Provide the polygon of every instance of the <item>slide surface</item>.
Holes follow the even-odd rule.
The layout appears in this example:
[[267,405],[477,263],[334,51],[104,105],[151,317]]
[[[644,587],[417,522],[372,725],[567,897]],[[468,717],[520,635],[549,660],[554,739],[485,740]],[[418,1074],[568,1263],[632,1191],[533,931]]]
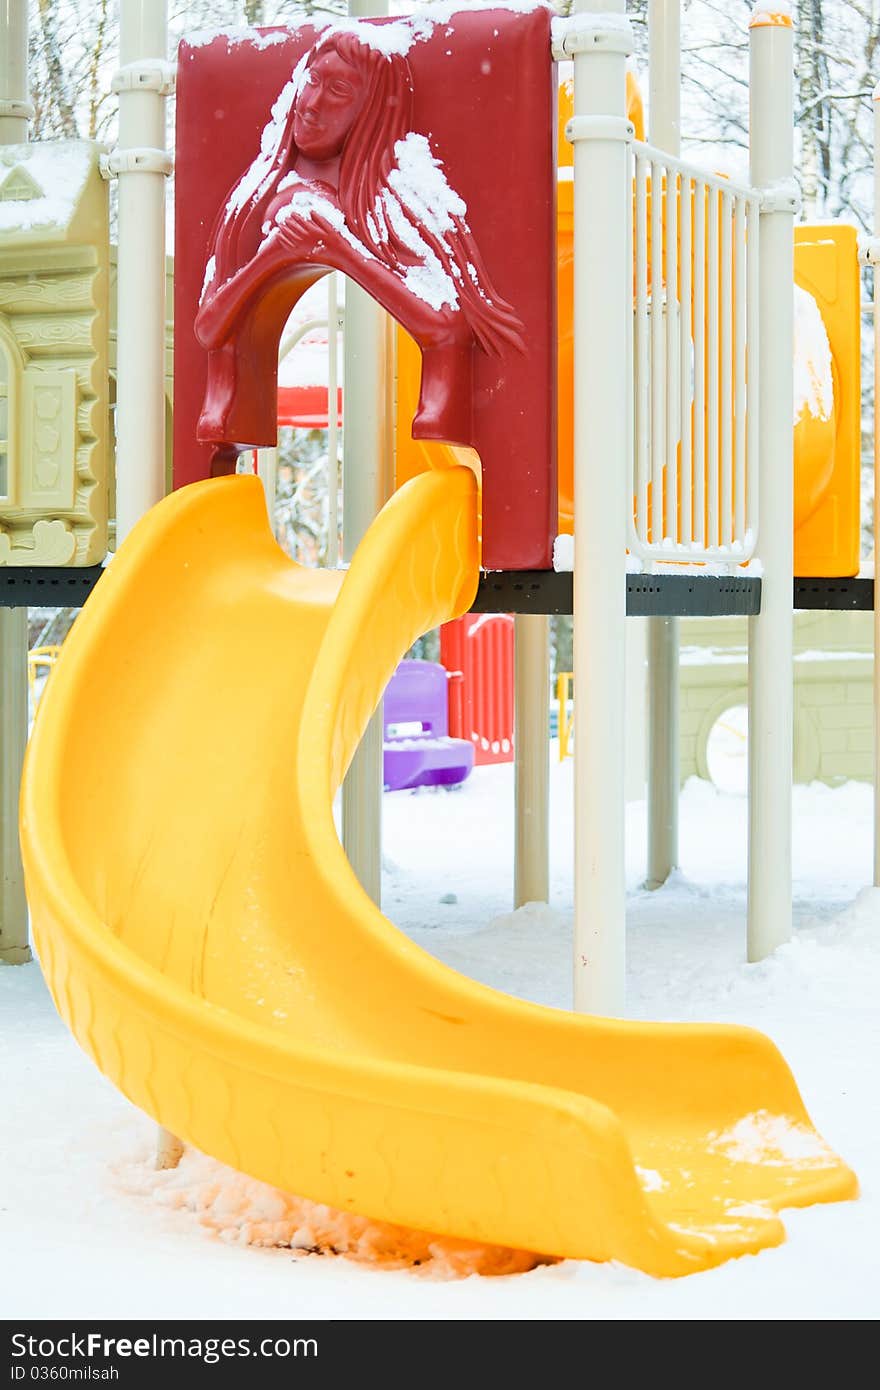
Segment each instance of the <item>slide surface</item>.
[[229,477],[187,487],[152,510],[122,547],[70,635],[40,706],[22,785],[22,840],[36,945],[56,1003],[83,1048],[131,1100],[183,1139],[254,1177],[345,1210],[467,1239],[595,1260],[615,1259],[659,1276],[686,1274],[784,1239],[777,1209],[855,1195],[855,1177],[815,1133],[785,1061],[767,1037],[735,1026],[650,1024],[589,1018],[523,1003],[464,978],[427,955],[384,918],[355,880],[334,830],[331,800],[386,682],[415,635],[468,609],[477,580],[476,480],[466,467],[416,477],[393,497],[364,540],[347,575],[303,569],[288,561],[270,535],[259,481]]

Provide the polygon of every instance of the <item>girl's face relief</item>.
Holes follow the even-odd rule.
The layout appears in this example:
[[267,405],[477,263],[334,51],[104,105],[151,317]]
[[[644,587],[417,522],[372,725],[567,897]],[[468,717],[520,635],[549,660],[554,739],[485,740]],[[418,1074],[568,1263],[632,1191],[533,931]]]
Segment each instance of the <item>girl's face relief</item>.
[[330,160],[338,156],[352,127],[360,114],[366,100],[366,84],[364,78],[335,51],[329,50],[320,54],[307,68],[306,83],[296,101],[293,135],[297,149],[309,159],[319,162]]

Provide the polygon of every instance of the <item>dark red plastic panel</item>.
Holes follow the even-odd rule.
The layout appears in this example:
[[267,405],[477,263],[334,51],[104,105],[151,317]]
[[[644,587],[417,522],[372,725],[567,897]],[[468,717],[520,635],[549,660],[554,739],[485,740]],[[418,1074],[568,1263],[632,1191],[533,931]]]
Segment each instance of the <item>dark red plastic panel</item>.
[[[358,279],[412,334],[423,350],[422,394],[413,435],[474,445],[483,464],[483,564],[486,569],[550,568],[556,526],[555,77],[550,58],[549,10],[463,12],[429,28],[417,14],[418,40],[392,59],[348,37],[327,39],[322,29],[264,31],[258,42],[220,37],[205,45],[180,44],[177,107],[175,329],[175,487],[232,468],[238,447],[274,444],[277,408],[277,343],[286,317],[302,291],[333,266]],[[272,106],[315,41],[308,63],[313,80],[300,88],[288,120],[275,125],[275,153],[268,175],[249,199],[233,193],[257,157]],[[427,152],[441,165],[440,201],[420,217],[417,197],[395,198],[411,154],[423,174]],[[454,288],[458,312],[431,287],[424,298],[425,246],[436,248],[440,272]],[[342,120],[347,132],[340,159],[321,148],[321,134],[332,126],[334,102],[358,111]],[[335,206],[329,219],[316,214],[303,179]],[[375,230],[376,198],[388,211],[387,228]],[[218,270],[202,296],[208,261],[213,254]]]

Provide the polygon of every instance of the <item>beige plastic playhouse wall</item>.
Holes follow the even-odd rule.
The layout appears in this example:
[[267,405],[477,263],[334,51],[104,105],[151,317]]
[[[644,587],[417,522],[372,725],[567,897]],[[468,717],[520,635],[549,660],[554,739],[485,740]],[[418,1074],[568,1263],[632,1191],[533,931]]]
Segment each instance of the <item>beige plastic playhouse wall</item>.
[[[873,621],[871,613],[796,613],[795,618],[795,665],[794,774],[796,782],[819,780],[832,783],[848,778],[870,781],[873,775],[872,704],[873,654]],[[680,722],[681,780],[693,775],[708,778],[707,745],[712,727],[727,709],[747,703],[746,618],[683,619],[681,622]]]
[[0,147],[0,565],[88,565],[102,562],[107,550],[109,475],[109,230],[107,185],[99,171],[99,146],[89,141],[66,141]]

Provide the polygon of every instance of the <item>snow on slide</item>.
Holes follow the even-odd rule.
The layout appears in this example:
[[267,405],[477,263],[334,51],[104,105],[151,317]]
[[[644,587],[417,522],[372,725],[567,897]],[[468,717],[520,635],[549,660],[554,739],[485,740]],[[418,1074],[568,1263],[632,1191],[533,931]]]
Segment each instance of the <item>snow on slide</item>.
[[340,1209],[422,1230],[552,1255],[619,1261],[660,1276],[685,1274],[783,1240],[778,1209],[854,1196],[856,1178],[815,1133],[785,1062],[767,1037],[739,1026],[649,1024],[584,1017],[515,1000],[461,976],[423,951],[388,922],[359,887],[334,830],[331,800],[396,663],[418,634],[468,609],[477,582],[476,483],[469,468],[455,467],[418,476],[397,492],[370,529],[347,574],[298,568],[270,536],[259,480],[229,477],[186,487],[152,510],[124,543],[69,637],[38,712],[23,782],[22,839],[36,945],[58,1009],[100,1069],[138,1106],[194,1146],[253,1177]]

